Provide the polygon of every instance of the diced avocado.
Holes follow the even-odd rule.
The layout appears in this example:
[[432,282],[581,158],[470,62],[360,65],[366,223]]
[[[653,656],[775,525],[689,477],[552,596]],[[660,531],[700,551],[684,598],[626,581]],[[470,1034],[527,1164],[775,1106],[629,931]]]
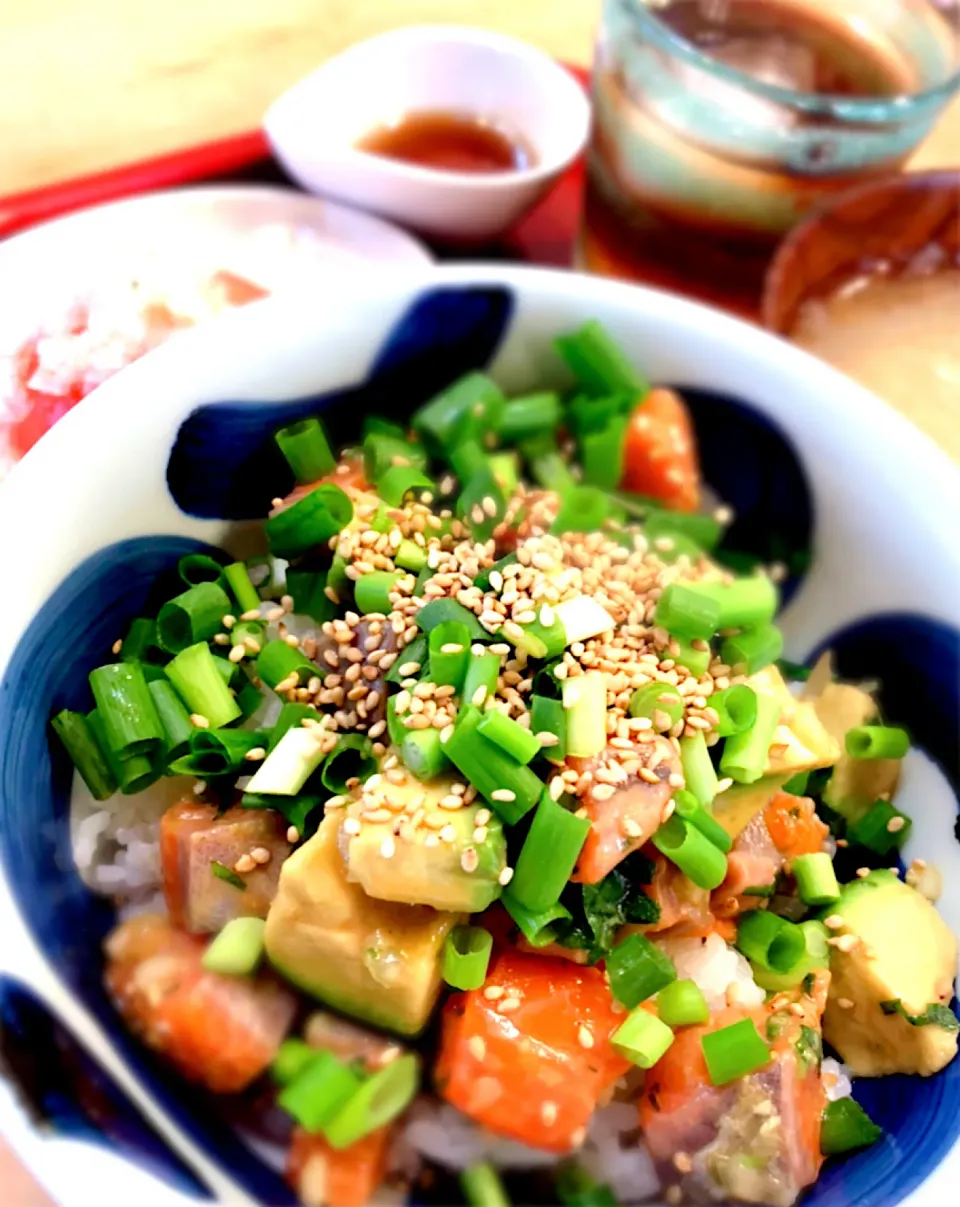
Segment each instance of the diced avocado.
[[879,797],[891,798],[898,786],[901,762],[893,759],[853,759],[843,750],[846,733],[851,729],[871,722],[876,718],[878,710],[875,702],[868,692],[851,684],[829,683],[813,702],[818,716],[832,737],[840,744],[842,753],[823,792],[823,801],[850,821],[858,821]]
[[[454,810],[441,808],[439,801],[452,796],[452,779],[442,779],[425,785],[408,775],[400,786],[384,780],[365,794],[364,804],[350,807],[361,828],[356,836],[341,835],[350,880],[359,882],[370,897],[413,905],[428,905],[439,910],[478,912],[487,908],[502,893],[499,878],[506,865],[506,844],[501,821],[482,805],[467,805]],[[368,817],[380,801],[390,820],[372,821]]]
[[750,677],[748,683],[754,690],[773,697],[781,706],[781,713],[765,771],[767,775],[785,774],[788,778],[802,772],[832,766],[841,756],[842,746],[823,725],[812,703],[793,696],[776,665],[771,665]]
[[834,932],[836,936],[854,935],[858,941],[849,951],[835,945],[831,951],[831,981],[824,1019],[824,1036],[856,1076],[878,1076],[897,1073],[934,1074],[951,1061],[957,1052],[957,1030],[934,1021],[915,1026],[892,1003],[899,1002],[907,1015],[922,1016],[931,1005],[949,1002],[957,969],[957,943],[952,932],[928,900],[884,868],[846,886],[839,903],[827,912],[841,916],[845,927]]
[[246,976],[256,972],[264,951],[264,922],[261,918],[243,917],[231,919],[214,939],[203,954],[202,964],[205,969],[223,975]]
[[342,816],[335,813],[326,817],[315,835],[284,862],[276,895],[268,915],[265,934],[266,951],[271,962],[293,984],[338,1010],[400,1034],[414,1035],[424,1028],[440,991],[442,950],[448,932],[463,919],[461,914],[439,912],[427,907],[389,904],[369,898],[358,884],[349,883],[339,845]]

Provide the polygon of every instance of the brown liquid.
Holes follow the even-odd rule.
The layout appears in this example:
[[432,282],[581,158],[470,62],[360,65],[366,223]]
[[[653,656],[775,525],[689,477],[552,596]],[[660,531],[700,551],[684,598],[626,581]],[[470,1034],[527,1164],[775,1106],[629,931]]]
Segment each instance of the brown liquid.
[[[589,155],[585,215],[580,251],[583,267],[605,274],[634,279],[695,296],[755,317],[765,271],[775,243],[813,204],[876,173],[895,171],[901,161],[893,158],[852,171],[831,173],[823,168],[834,154],[831,118],[802,115],[712,77],[694,65],[661,59],[659,83],[646,91],[647,80],[639,73],[627,80],[614,44],[599,58],[594,87],[596,117]],[[854,28],[813,0],[677,0],[656,12],[659,19],[708,56],[768,84],[800,91],[851,97],[886,97],[912,90],[917,83],[910,65],[866,28]],[[709,107],[746,119],[744,138],[731,143],[720,122],[709,130],[710,117],[684,128],[680,97],[690,89]],[[807,160],[788,167],[764,147],[763,124],[791,127],[807,142]],[[665,88],[673,91],[673,104],[663,102]]]
[[406,115],[397,123],[378,127],[363,137],[356,145],[362,151],[428,168],[454,172],[483,174],[521,169],[532,164],[532,157],[527,147],[518,139],[512,140],[499,129],[477,116],[441,111],[416,111]]

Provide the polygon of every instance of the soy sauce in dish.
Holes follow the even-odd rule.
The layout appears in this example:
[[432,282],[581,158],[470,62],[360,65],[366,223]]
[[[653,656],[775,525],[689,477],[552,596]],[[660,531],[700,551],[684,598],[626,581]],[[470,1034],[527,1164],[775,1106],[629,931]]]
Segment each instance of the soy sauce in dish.
[[444,111],[423,110],[407,113],[396,122],[379,126],[361,138],[355,146],[362,151],[427,168],[464,173],[485,174],[524,169],[533,163],[532,151],[521,139],[510,135],[483,118],[473,114]]

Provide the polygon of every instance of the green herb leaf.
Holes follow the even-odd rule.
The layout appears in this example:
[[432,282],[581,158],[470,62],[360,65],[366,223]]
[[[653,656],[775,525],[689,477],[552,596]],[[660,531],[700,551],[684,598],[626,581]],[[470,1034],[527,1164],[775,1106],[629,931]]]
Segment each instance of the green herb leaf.
[[804,1067],[819,1066],[822,1059],[822,1042],[820,1033],[816,1030],[805,1025],[800,1027],[800,1035],[794,1044],[799,1060]]
[[210,863],[211,871],[213,875],[240,890],[246,889],[246,883],[240,876],[227,866],[215,860]]
[[911,1015],[905,1008],[900,999],[881,1002],[881,1009],[885,1015],[899,1014],[913,1026],[937,1025],[950,1032],[960,1031],[960,1021],[949,1006],[938,1003],[930,1003],[924,1012],[918,1015]]

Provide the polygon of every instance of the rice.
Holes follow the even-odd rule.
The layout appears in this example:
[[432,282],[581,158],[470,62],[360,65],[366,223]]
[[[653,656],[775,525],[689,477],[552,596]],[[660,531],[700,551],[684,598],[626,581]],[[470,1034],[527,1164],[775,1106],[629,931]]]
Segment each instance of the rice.
[[828,1101],[834,1101],[838,1099],[850,1096],[852,1089],[852,1081],[846,1066],[832,1057],[827,1057],[822,1060],[821,1073],[824,1088]]
[[678,979],[692,979],[702,991],[711,1010],[722,1009],[730,999],[748,1008],[762,1005],[765,999],[765,992],[756,984],[748,961],[714,932],[705,939],[694,938],[661,940],[658,944],[676,965]]

